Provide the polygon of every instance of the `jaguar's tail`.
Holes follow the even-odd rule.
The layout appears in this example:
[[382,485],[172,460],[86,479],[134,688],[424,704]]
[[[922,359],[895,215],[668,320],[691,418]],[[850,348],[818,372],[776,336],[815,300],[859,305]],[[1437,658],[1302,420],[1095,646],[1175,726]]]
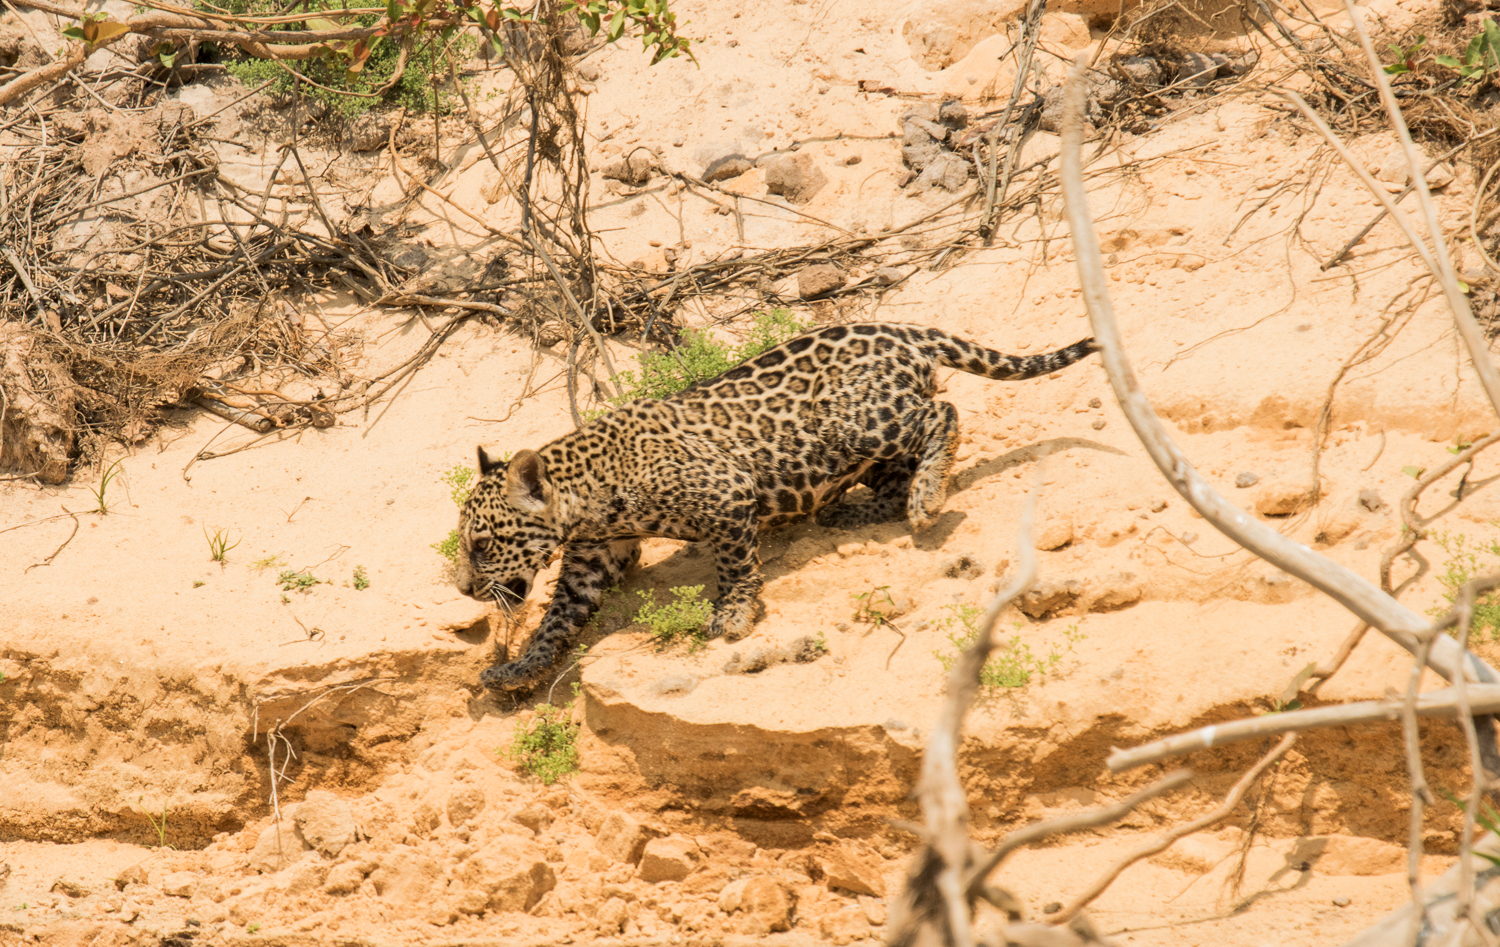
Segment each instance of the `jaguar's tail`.
[[946,367],[997,380],[1025,380],[1058,371],[1100,349],[1094,339],[1086,338],[1066,347],[1048,353],[1026,356],[1007,355],[935,329],[925,329],[919,342],[933,360]]

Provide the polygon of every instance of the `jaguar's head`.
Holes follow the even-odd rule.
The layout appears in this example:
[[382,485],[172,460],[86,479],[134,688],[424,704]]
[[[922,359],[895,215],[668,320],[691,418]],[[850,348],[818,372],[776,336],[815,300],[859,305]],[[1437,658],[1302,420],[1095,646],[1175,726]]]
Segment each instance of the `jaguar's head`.
[[562,540],[556,523],[557,495],[542,458],[534,451],[524,450],[508,461],[492,458],[481,446],[478,450],[479,479],[460,513],[460,548],[456,563],[456,584],[459,591],[480,601],[494,601],[507,611],[522,604],[538,571],[545,566]]

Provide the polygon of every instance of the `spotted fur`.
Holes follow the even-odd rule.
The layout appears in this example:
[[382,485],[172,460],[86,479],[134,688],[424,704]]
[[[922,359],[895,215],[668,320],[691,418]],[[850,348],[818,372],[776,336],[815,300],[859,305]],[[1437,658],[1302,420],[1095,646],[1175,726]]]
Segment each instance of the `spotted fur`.
[[[636,400],[535,451],[521,450],[507,463],[479,450],[480,478],[461,513],[457,588],[467,595],[509,607],[525,600],[535,576],[561,545],[562,566],[550,606],[521,659],[484,670],[481,682],[499,690],[533,685],[599,606],[602,595],[638,561],[640,538],[651,536],[709,543],[716,557],[719,596],[706,634],[735,640],[749,633],[762,611],[757,531],[816,513],[820,525],[845,528],[906,517],[915,532],[929,527],[941,513],[959,434],[954,406],[934,399],[938,366],[1001,380],[1022,380],[1059,370],[1097,350],[1091,338],[1047,354],[1014,358],[935,329],[905,324],[872,323],[822,327],[790,340],[723,374],[662,400]],[[874,495],[865,503],[836,502],[851,487],[863,482]]]

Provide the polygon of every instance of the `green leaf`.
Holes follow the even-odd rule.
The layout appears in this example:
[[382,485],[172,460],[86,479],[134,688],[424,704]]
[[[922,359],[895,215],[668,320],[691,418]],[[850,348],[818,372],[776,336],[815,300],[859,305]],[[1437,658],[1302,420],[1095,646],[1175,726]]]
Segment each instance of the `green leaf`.
[[1403,466],[1402,472],[1414,478],[1419,479],[1425,472],[1426,467],[1410,466]]
[[62,35],[68,38],[81,41],[85,38],[83,29],[76,25],[65,28],[62,32]]
[[1456,58],[1450,55],[1443,54],[1434,57],[1437,63],[1448,68],[1459,69],[1462,67],[1462,63]]
[[623,32],[626,11],[622,6],[615,14],[612,18],[607,32],[606,37],[609,42],[613,42],[619,39]]
[[1462,280],[1457,280],[1458,285],[1462,293],[1468,295],[1471,291],[1471,286],[1466,282]]
[[1394,76],[1404,74],[1411,71],[1405,64],[1398,63],[1383,67],[1383,71],[1388,75]]

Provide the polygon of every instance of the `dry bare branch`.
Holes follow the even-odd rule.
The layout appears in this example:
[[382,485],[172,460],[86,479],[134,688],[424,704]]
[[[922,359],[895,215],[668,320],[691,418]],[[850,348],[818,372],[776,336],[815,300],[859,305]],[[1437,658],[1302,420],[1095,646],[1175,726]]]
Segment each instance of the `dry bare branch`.
[[[1108,757],[1107,764],[1111,772],[1119,772],[1189,753],[1240,742],[1311,729],[1400,720],[1405,698],[1355,702],[1334,706],[1269,714],[1259,717],[1208,726],[1129,749],[1117,749]],[[1459,710],[1459,699],[1453,687],[1420,694],[1414,705],[1415,715],[1433,717],[1454,716]],[[1476,685],[1472,684],[1467,687],[1468,702],[1474,713],[1500,713],[1500,684]]]

